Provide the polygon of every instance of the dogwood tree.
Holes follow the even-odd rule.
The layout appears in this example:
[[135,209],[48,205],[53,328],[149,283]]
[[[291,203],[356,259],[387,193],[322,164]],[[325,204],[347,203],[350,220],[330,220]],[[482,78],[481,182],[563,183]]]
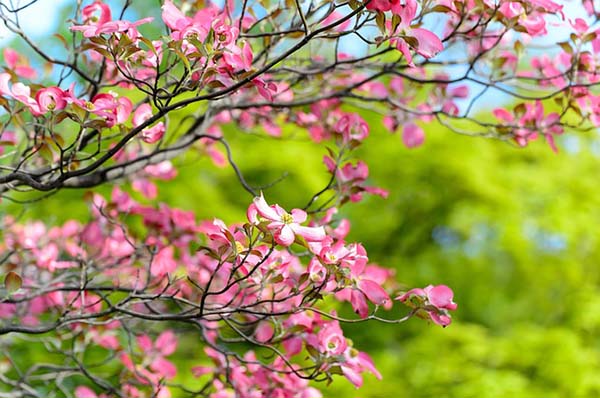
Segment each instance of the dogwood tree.
[[[72,2],[67,34],[56,33],[52,49],[39,45],[21,25],[20,13],[41,0],[0,2],[0,19],[18,37],[19,47],[4,47],[0,86],[0,193],[5,203],[26,190],[43,196],[64,189],[88,189],[105,184],[115,185],[109,198],[88,191],[90,219],[51,226],[4,213],[0,244],[0,270],[5,281],[0,296],[0,397],[64,396],[69,397],[320,397],[317,385],[339,375],[360,388],[365,371],[381,377],[370,357],[343,335],[344,322],[402,323],[415,315],[445,327],[451,323],[450,312],[456,309],[451,288],[441,284],[401,291],[391,270],[369,262],[366,249],[359,243],[346,241],[350,223],[336,216],[339,207],[369,195],[388,196],[385,190],[368,184],[368,165],[354,156],[354,149],[367,144],[370,128],[361,110],[381,115],[378,121],[410,148],[424,144],[423,124],[437,122],[459,133],[498,138],[522,146],[541,137],[556,151],[556,137],[566,130],[591,130],[598,126],[600,98],[595,92],[600,42],[593,25],[598,15],[593,1],[560,4],[550,0],[452,0],[247,1],[216,3],[206,1],[155,2]],[[294,192],[307,202],[300,210],[269,202],[269,194],[248,183],[222,130],[224,126],[261,135],[281,137],[283,128],[292,128],[323,146],[323,172],[329,175],[328,183],[318,192]],[[249,194],[246,218],[231,226],[218,219],[197,221],[194,214],[151,201],[158,195],[154,180],[170,180],[178,173],[170,161],[188,150],[210,157],[216,166],[226,166]],[[18,358],[20,343],[40,342],[48,353],[47,360],[23,368]],[[353,319],[337,315],[335,303],[347,301],[357,315]],[[185,369],[168,359],[180,349],[190,353]],[[142,204],[118,185],[128,183],[148,200]],[[477,105],[492,94],[497,100],[488,114]],[[385,315],[392,305],[406,308],[400,319]],[[178,375],[191,372],[194,381],[186,384]]]

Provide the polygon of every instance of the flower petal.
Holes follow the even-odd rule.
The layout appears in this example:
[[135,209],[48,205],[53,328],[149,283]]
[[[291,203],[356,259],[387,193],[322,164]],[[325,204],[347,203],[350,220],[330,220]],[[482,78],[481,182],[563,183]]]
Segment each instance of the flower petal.
[[448,286],[444,285],[439,285],[431,288],[427,291],[427,293],[430,303],[436,307],[450,310],[454,310],[457,308],[457,304],[453,302],[453,292]]
[[289,246],[293,243],[295,238],[294,231],[287,225],[283,225],[280,229],[274,232],[274,238],[277,243],[283,246]]
[[326,234],[324,228],[320,226],[318,227],[311,227],[301,226],[297,224],[290,224],[290,228],[297,234],[301,236],[308,241],[321,241],[326,238]]
[[351,294],[351,304],[354,310],[360,317],[364,319],[368,316],[368,305],[366,301],[366,296],[362,292],[358,290],[352,289]]
[[155,342],[155,345],[162,354],[166,356],[173,354],[175,352],[177,345],[177,338],[172,331],[165,331],[159,335]]
[[300,209],[293,209],[291,212],[294,222],[298,223],[302,223],[306,221],[307,217],[307,216],[306,212]]
[[281,218],[273,208],[267,204],[261,191],[261,196],[254,198],[253,202],[257,211],[260,216],[272,221],[281,221]]
[[367,297],[370,301],[377,305],[382,305],[386,303],[390,298],[386,291],[377,283],[371,280],[364,279],[358,281],[358,287]]
[[418,40],[418,47],[414,50],[419,54],[426,58],[430,58],[434,56],[442,50],[443,50],[443,44],[437,35],[430,31],[426,29],[419,28],[411,29],[410,35]]
[[96,393],[92,390],[89,388],[85,386],[78,386],[75,390],[75,397],[78,398],[96,398],[98,397]]
[[419,288],[413,288],[404,294],[395,298],[395,300],[401,301],[403,302],[407,300],[412,295],[425,297],[426,295],[425,291],[423,289]]
[[361,387],[363,383],[363,379],[361,375],[353,369],[347,366],[342,365],[341,368],[344,375],[353,385],[357,388]]
[[412,123],[410,123],[406,125],[405,124],[402,135],[402,140],[404,144],[407,148],[413,148],[421,146],[423,144],[425,136],[423,131],[420,127]]

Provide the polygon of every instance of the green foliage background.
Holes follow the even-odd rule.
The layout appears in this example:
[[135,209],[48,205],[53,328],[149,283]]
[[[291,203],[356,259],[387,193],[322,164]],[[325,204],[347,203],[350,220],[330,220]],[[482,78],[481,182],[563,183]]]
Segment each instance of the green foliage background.
[[[600,198],[597,187],[598,157],[591,139],[580,137],[580,150],[572,142],[556,156],[542,142],[522,150],[503,142],[455,135],[434,124],[426,126],[426,145],[413,151],[402,147],[399,136],[385,131],[377,119],[372,121],[372,133],[357,155],[371,166],[370,183],[390,190],[389,200],[369,196],[363,203],[345,205],[341,214],[351,220],[353,229],[349,239],[362,241],[372,261],[395,269],[399,280],[408,287],[442,283],[453,287],[459,307],[452,325],[446,329],[415,319],[401,325],[358,324],[345,328],[357,347],[372,354],[384,378],[382,382],[368,375],[364,387],[357,391],[341,377],[323,391],[326,397],[424,397],[489,398],[594,397],[600,395],[600,351],[599,244],[595,224],[600,218]],[[309,142],[302,131],[287,130],[281,140],[229,129],[225,132],[237,161],[252,186],[266,185],[286,174],[284,180],[264,190],[267,199],[288,208],[301,206],[326,182],[327,176],[322,165],[323,147]],[[196,211],[199,219],[217,217],[229,222],[242,220],[251,196],[241,189],[230,168],[216,169],[202,154],[194,151],[176,162],[180,171],[176,180],[160,184],[159,200],[174,206]],[[85,219],[87,210],[80,191],[64,191],[44,201],[26,207],[26,217],[59,222],[74,216]],[[191,339],[178,352],[200,352]],[[195,363],[195,358],[181,354],[177,360],[182,364]],[[25,208],[4,203],[4,211],[17,212]],[[108,194],[110,186],[100,189]]]

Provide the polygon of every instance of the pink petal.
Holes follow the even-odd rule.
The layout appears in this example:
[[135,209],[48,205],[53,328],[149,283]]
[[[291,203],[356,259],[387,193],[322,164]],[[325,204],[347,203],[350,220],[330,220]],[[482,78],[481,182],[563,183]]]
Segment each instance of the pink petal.
[[283,225],[279,230],[275,231],[274,236],[275,241],[279,244],[283,246],[289,246],[294,242],[295,238],[295,236],[293,230],[287,225]]
[[143,195],[149,199],[155,199],[158,193],[158,189],[156,185],[147,179],[143,178],[134,180],[132,184],[132,188]]
[[260,322],[254,334],[255,338],[258,342],[264,343],[268,342],[272,338],[274,334],[274,330],[271,324],[267,322]]
[[357,388],[361,387],[363,383],[363,379],[361,375],[353,369],[349,367],[342,365],[341,367],[344,375],[351,383],[355,385],[356,389]]
[[451,322],[451,318],[448,316],[443,314],[439,314],[435,312],[431,311],[429,313],[430,317],[433,321],[435,323],[439,325],[444,327],[448,326]]
[[361,291],[352,289],[351,294],[351,304],[354,310],[360,317],[364,319],[368,316],[368,305],[366,301],[366,297]]
[[159,122],[154,126],[150,128],[147,128],[142,131],[141,137],[142,141],[147,142],[145,143],[151,144],[156,142],[160,140],[163,136],[166,130],[163,122]]
[[[336,11],[334,11],[319,23],[323,26],[327,26],[340,20],[345,16],[340,13]],[[351,19],[347,19],[347,20],[340,24],[335,27],[335,30],[339,31],[343,31],[347,28],[351,21]],[[368,9],[373,9],[372,3],[376,3],[376,0],[372,0],[366,7]]]
[[[323,161],[328,171],[332,173],[336,168],[336,162],[330,157],[324,154]],[[2,87],[0,85],[0,91]],[[7,77],[10,78],[10,76]]]
[[149,352],[153,349],[153,345],[152,341],[149,336],[144,334],[137,337],[137,342],[140,348],[145,352]]
[[418,147],[423,144],[425,136],[423,130],[418,126],[412,123],[410,123],[406,125],[405,124],[402,135],[402,140],[404,144],[407,148],[413,148]]
[[217,149],[212,146],[208,146],[210,147],[207,147],[206,151],[208,155],[211,159],[214,165],[221,168],[225,167],[227,164],[227,160],[223,152]]
[[196,366],[191,368],[191,370],[192,374],[196,377],[200,377],[204,375],[212,373],[215,369],[213,367],[205,366]]
[[386,190],[378,187],[365,186],[367,187],[364,187],[364,191],[374,195],[377,195],[385,199],[389,196],[389,191]]
[[166,25],[173,30],[178,30],[182,28],[182,22],[187,22],[188,18],[170,1],[166,0],[162,8],[162,18]]
[[418,47],[414,50],[419,54],[426,58],[430,58],[434,56],[442,50],[443,50],[443,44],[439,38],[432,32],[428,30],[420,28],[416,28],[411,30],[410,35],[418,40]]
[[401,23],[406,26],[410,25],[410,22],[415,18],[417,11],[418,5],[416,0],[405,0],[405,7],[403,7],[402,12],[398,14],[401,18]]
[[157,358],[151,363],[150,368],[157,373],[162,376],[167,378],[171,378],[176,377],[177,369],[173,363],[161,357]]
[[377,305],[382,305],[386,303],[390,299],[387,293],[380,285],[375,282],[367,279],[363,279],[358,281],[358,287],[367,297],[370,301]]
[[6,73],[0,73],[0,95],[7,95],[12,96],[11,91],[8,85],[9,82],[11,78],[10,74]]
[[151,274],[154,276],[163,276],[169,273],[171,273],[177,268],[177,264],[173,258],[173,247],[169,246],[162,249],[158,252],[154,259],[151,270]]
[[248,221],[253,224],[258,224],[259,222],[258,215],[258,211],[255,204],[253,203],[249,205],[249,206],[246,213]]
[[12,94],[13,94],[15,98],[23,100],[29,98],[30,98],[30,96],[31,90],[29,86],[27,86],[20,82],[16,82],[12,87]]
[[118,124],[122,124],[126,122],[132,112],[133,106],[132,102],[126,97],[119,97],[117,100],[118,104],[116,108],[116,121]]
[[133,117],[133,126],[136,127],[142,124],[143,123],[152,116],[152,109],[150,105],[146,103],[145,103],[141,105],[135,110]]
[[155,345],[160,352],[165,356],[171,355],[175,352],[177,345],[177,338],[172,331],[166,331],[161,333],[156,340]]
[[259,197],[255,197],[253,201],[256,210],[260,216],[272,221],[281,221],[281,218],[273,208],[267,204],[262,193]]
[[545,136],[546,140],[553,151],[554,153],[558,153],[558,149],[555,142],[554,137],[550,134],[545,134]]
[[306,212],[300,209],[293,209],[291,212],[291,214],[295,223],[302,223],[306,221],[307,217],[307,216]]
[[396,48],[403,54],[406,59],[406,61],[409,66],[414,67],[413,58],[412,59],[412,54],[408,45],[403,39],[398,38],[393,40],[395,43]]
[[253,55],[252,50],[248,42],[245,42],[243,47],[242,50],[243,59],[244,63],[244,68],[249,71],[252,67]]
[[303,340],[299,337],[293,337],[283,341],[283,345],[285,349],[287,356],[290,357],[299,353],[302,351]]
[[277,204],[275,204],[271,206],[275,211],[277,214],[279,218],[280,221],[282,216],[289,214],[288,213],[288,212],[280,206]]
[[370,356],[364,352],[360,352],[358,355],[359,361],[362,367],[363,367],[368,370],[373,374],[374,374],[376,378],[380,380],[382,379],[382,375],[381,374],[376,368]]
[[372,0],[366,5],[366,9],[371,10],[376,10],[384,12],[390,10],[391,5],[390,1],[386,0]]
[[302,226],[295,224],[291,224],[290,227],[293,231],[295,233],[301,236],[308,241],[321,241],[325,239],[326,235],[325,231],[323,227],[308,227]]
[[[157,390],[158,390],[155,396],[157,398],[172,398],[171,390],[166,386],[162,385],[158,385]],[[128,395],[131,396],[133,395]]]
[[444,285],[440,285],[429,288],[426,288],[425,291],[427,293],[430,303],[436,307],[441,308],[452,310],[456,309],[457,305],[452,301],[454,293],[448,286]]
[[106,335],[99,337],[95,340],[97,344],[104,348],[111,350],[117,350],[120,346],[120,344],[118,340],[115,336],[109,335]]
[[26,79],[34,79],[38,76],[36,70],[31,67],[27,65],[20,65],[22,66],[18,66],[15,68],[15,72],[17,75]]
[[497,108],[492,112],[496,118],[502,121],[509,122],[513,122],[514,118],[512,114],[507,110],[503,108]]
[[404,294],[395,298],[395,300],[397,300],[403,302],[410,298],[412,295],[424,297],[426,296],[426,294],[424,290],[420,288],[413,288]]
[[75,390],[75,398],[96,398],[98,397],[96,393],[94,391],[87,387],[83,386],[78,386]]
[[11,69],[12,69],[17,65],[19,58],[19,53],[12,49],[7,47],[3,50],[4,60],[7,66]]

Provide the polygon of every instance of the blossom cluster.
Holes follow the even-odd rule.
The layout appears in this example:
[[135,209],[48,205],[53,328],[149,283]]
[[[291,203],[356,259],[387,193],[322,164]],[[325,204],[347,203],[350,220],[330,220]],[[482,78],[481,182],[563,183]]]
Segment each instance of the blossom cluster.
[[[120,381],[123,393],[137,396],[149,390],[161,397],[169,397],[172,389],[168,383],[180,370],[167,358],[176,352],[179,336],[171,330],[164,330],[154,339],[139,326],[154,319],[178,321],[197,320],[210,364],[200,363],[191,370],[198,377],[209,378],[215,397],[227,396],[254,397],[262,391],[273,390],[296,397],[316,395],[306,380],[309,374],[342,375],[357,387],[361,386],[364,371],[381,377],[368,355],[356,349],[340,327],[344,321],[336,312],[319,309],[322,300],[348,301],[361,319],[377,318],[378,308],[390,309],[393,303],[389,291],[397,291],[390,271],[369,262],[366,251],[359,243],[346,243],[347,225],[333,228],[331,214],[306,226],[307,213],[299,208],[287,211],[278,205],[270,205],[261,194],[247,208],[247,223],[227,226],[222,220],[195,222],[193,214],[163,205],[156,207],[141,204],[124,191],[114,188],[110,201],[96,194],[90,198],[92,220],[87,223],[73,221],[48,229],[40,222],[18,223],[9,217],[4,220],[4,239],[0,249],[11,254],[8,259],[23,282],[0,302],[0,318],[10,324],[18,318],[25,327],[40,327],[57,321],[59,336],[69,330],[86,334],[91,344],[113,353],[123,367]],[[231,357],[227,349],[227,330],[260,347],[269,347],[279,354],[273,360],[266,360],[251,349],[242,358]],[[441,294],[438,286],[434,291],[414,289],[396,299],[422,294],[440,311],[453,310],[452,293],[447,287]],[[430,311],[432,320],[445,326],[450,322],[449,314]],[[138,218],[145,227],[146,236],[137,236],[132,218]],[[121,315],[109,323],[91,322],[114,312]],[[78,390],[79,396],[97,396],[89,386],[81,385]],[[133,353],[128,346],[127,329],[134,335],[137,348]],[[78,288],[83,268],[85,273],[86,290]],[[312,363],[308,368],[299,365],[307,354]],[[145,303],[144,297],[153,297],[152,307]],[[225,380],[229,380],[226,391],[221,389]],[[73,314],[66,318],[59,316],[65,312]]]

